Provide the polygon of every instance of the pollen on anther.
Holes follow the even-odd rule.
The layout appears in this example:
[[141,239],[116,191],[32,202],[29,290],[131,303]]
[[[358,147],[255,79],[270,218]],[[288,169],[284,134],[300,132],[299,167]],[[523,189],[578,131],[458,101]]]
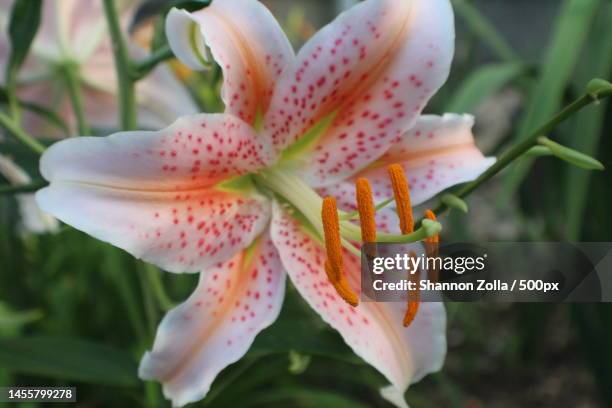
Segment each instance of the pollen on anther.
[[388,167],[388,172],[393,188],[397,211],[400,222],[400,229],[403,234],[411,234],[414,230],[414,220],[409,187],[403,167],[398,164],[394,164]]
[[375,214],[376,212],[373,200],[373,196],[370,184],[368,180],[364,178],[359,178],[356,183],[356,194],[359,216],[361,227],[362,241],[365,243],[372,243],[376,242],[376,229]]
[[336,199],[332,197],[328,197],[323,200],[322,211],[321,211],[327,257],[325,264],[325,270],[329,281],[341,298],[353,307],[357,306],[359,302],[358,297],[352,289],[343,274],[342,244],[341,240],[339,220]]

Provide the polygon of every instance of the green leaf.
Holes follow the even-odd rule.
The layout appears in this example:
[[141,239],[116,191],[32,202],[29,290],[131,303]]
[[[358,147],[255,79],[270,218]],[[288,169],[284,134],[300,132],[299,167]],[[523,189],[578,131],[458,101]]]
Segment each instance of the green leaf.
[[465,80],[453,96],[445,111],[458,113],[467,112],[472,112],[485,100],[499,91],[512,80],[525,72],[525,65],[518,63],[501,63],[487,65],[476,70]]
[[40,310],[16,311],[11,310],[7,305],[0,303],[0,330],[5,331],[15,331],[28,324],[40,319],[43,315]]
[[323,407],[346,408],[364,408],[368,407],[357,400],[347,397],[335,392],[325,390],[293,386],[295,387],[285,387],[281,389],[269,390],[264,393],[256,394],[250,397],[248,401],[245,401],[245,406],[250,407],[276,405],[280,403],[284,406],[299,407],[304,408],[309,407],[316,408]]
[[[586,51],[576,79],[576,88],[580,89],[583,84],[594,76],[607,77],[612,71],[612,30],[610,30],[610,21],[612,21],[612,3],[608,2],[601,8],[589,39],[590,46]],[[565,179],[565,205],[567,217],[566,222],[566,238],[572,241],[578,241],[586,207],[592,174],[574,167],[569,167]],[[604,119],[609,101],[605,100],[600,105],[588,107],[577,115],[570,129],[570,137],[566,140],[565,144],[588,155],[596,157],[598,148],[603,131]],[[591,81],[587,87],[590,93],[596,92],[606,86],[605,81],[594,80],[598,82]]]
[[8,29],[11,45],[11,52],[8,61],[6,75],[6,83],[9,84],[13,83],[16,74],[26,57],[38,29],[40,23],[42,0],[16,0],[13,5]]
[[453,0],[452,3],[455,11],[460,18],[464,20],[469,29],[485,43],[486,43],[493,52],[501,59],[505,61],[515,61],[520,60],[518,56],[500,33],[496,29],[494,25],[483,16],[477,8],[472,5],[470,1],[466,0]]
[[[550,42],[547,53],[541,65],[541,75],[530,96],[528,106],[519,126],[516,141],[522,141],[535,129],[544,123],[560,109],[564,92],[571,78],[573,71],[577,64],[596,11],[600,3],[600,0],[565,0],[556,21],[554,33]],[[508,173],[504,181],[504,189],[499,200],[503,202],[513,195],[527,175],[533,162],[532,160],[523,160],[515,165]]]
[[588,170],[604,170],[605,168],[601,162],[589,156],[577,151],[561,145],[545,137],[540,137],[538,142],[549,149],[555,156],[576,166]]
[[552,152],[548,147],[544,146],[534,146],[528,151],[524,154],[524,157],[530,158],[539,157],[550,156],[554,154]]
[[14,373],[40,376],[63,380],[84,382],[117,386],[137,386],[139,381],[136,375],[137,371],[136,363],[129,354],[115,348],[87,341],[70,338],[38,337],[17,337],[19,338],[0,339],[0,367]]

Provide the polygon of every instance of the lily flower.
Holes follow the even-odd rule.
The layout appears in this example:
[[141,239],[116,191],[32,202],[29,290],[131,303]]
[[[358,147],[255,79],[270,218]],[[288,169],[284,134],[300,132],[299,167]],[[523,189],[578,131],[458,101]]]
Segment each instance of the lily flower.
[[[71,128],[71,134],[75,134],[76,121],[59,68],[67,64],[78,65],[84,113],[90,124],[96,129],[116,129],[118,120],[117,83],[111,41],[109,36],[101,2],[87,2],[71,0],[43,1],[40,27],[28,56],[19,74],[17,94],[24,101],[38,104],[59,114]],[[140,126],[150,129],[157,129],[173,122],[179,116],[199,111],[189,95],[167,66],[159,66],[136,86]],[[9,53],[8,20],[13,0],[0,0],[0,73],[4,72]],[[47,123],[41,116],[25,111],[24,128],[35,135],[54,136],[65,136],[61,131]],[[120,17],[126,30],[136,2],[125,0],[120,3]],[[144,57],[146,53],[133,42],[128,45],[134,57]]]
[[[296,57],[275,18],[256,0],[215,0],[207,8],[191,13],[172,9],[165,24],[168,38],[175,55],[192,69],[205,69],[211,57],[224,71],[222,95],[227,108],[223,114],[199,114],[180,117],[171,127],[155,132],[123,132],[104,138],[79,138],[59,142],[47,150],[41,161],[41,172],[51,185],[36,194],[41,207],[72,226],[171,272],[201,272],[199,284],[189,299],[166,315],[158,330],[153,349],[143,357],[139,372],[142,379],[161,381],[165,395],[176,407],[204,398],[219,372],[245,355],[257,334],[276,320],[283,301],[286,275],[311,307],[339,333],[356,354],[380,371],[391,384],[384,396],[401,404],[407,386],[441,367],[446,353],[444,305],[424,303],[405,328],[406,304],[361,302],[338,289],[349,289],[359,295],[361,229],[334,210],[336,204],[347,210],[354,201],[354,180],[370,178],[375,197],[393,198],[395,184],[382,177],[381,170],[396,162],[406,171],[412,190],[412,204],[419,204],[452,185],[473,179],[492,164],[474,145],[470,115],[420,116],[427,101],[447,79],[454,50],[454,19],[449,0],[367,0],[349,9],[313,36]],[[379,228],[392,230],[392,211],[379,213]],[[336,196],[335,202],[322,196]]]

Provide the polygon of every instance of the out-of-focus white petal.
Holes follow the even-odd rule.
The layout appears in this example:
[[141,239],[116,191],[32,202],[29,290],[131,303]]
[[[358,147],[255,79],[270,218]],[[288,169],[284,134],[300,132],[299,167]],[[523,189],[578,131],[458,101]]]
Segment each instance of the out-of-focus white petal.
[[[182,116],[198,113],[199,109],[184,85],[178,80],[167,65],[161,64],[136,84],[136,95],[138,110],[138,123],[141,128],[154,130],[167,126]],[[116,73],[109,41],[105,41],[98,50],[81,68],[81,74],[83,78],[84,106],[87,118],[93,127],[102,129],[116,126],[118,122],[118,97],[116,93]],[[146,52],[134,45],[130,47],[132,57],[139,59],[146,57]]]
[[[18,202],[22,225],[25,231],[40,234],[48,232],[56,232],[59,227],[59,222],[55,218],[44,212],[39,208],[35,201],[34,194],[18,194],[16,197]],[[6,156],[0,155],[0,174],[12,184],[17,185],[26,185],[32,181],[27,173]]]

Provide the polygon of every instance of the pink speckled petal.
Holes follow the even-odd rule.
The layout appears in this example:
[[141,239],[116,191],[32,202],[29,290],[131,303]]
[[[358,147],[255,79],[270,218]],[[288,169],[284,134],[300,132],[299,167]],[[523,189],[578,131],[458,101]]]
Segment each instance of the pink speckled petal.
[[41,159],[41,173],[50,183],[59,182],[83,183],[115,188],[150,191],[163,191],[176,192],[207,187],[234,176],[250,173],[267,166],[274,159],[271,149],[262,139],[258,138],[251,127],[238,118],[224,114],[199,114],[182,117],[165,129],[154,132],[139,131],[118,133],[108,137],[82,137],[62,141],[50,147]]
[[[444,306],[440,303],[424,303],[411,326],[405,329],[402,324],[405,308],[405,303],[388,303],[362,302],[355,308],[347,305],[337,294],[328,281],[324,271],[325,251],[321,243],[310,235],[278,205],[274,203],[272,227],[272,238],[287,272],[293,284],[308,303],[323,319],[341,334],[345,342],[353,349],[355,353],[377,369],[387,378],[394,387],[403,393],[411,383],[418,381],[427,374],[439,370],[443,363],[446,351],[445,329],[446,321]],[[360,292],[360,259],[345,251],[345,272],[353,289]]]
[[62,221],[96,238],[112,244],[127,251],[135,256],[171,272],[197,272],[218,262],[226,260],[250,244],[265,228],[269,221],[270,207],[266,199],[254,193],[232,193],[205,189],[179,193],[167,192],[153,192],[110,188],[87,184],[57,182],[38,192],[36,196],[39,206]]
[[163,385],[164,395],[171,400],[174,406],[180,406],[203,399],[219,372],[242,357],[248,350],[257,334],[276,320],[282,304],[285,288],[285,275],[276,250],[266,233],[252,248],[237,255],[229,261],[203,272],[197,289],[186,302],[169,312],[159,327],[152,351],[145,354],[140,365],[139,374],[142,379],[160,381]]
[[41,160],[41,172],[51,185],[37,193],[37,201],[41,208],[65,222],[95,237],[113,244],[140,258],[173,272],[196,272],[217,262],[225,260],[247,246],[267,225],[270,213],[268,200],[251,191],[233,192],[217,191],[213,185],[230,177],[255,170],[264,165],[262,144],[253,141],[254,135],[250,127],[238,119],[223,115],[197,115],[183,118],[167,129],[157,132],[126,132],[103,138],[79,138],[62,141],[49,148]]
[[268,108],[273,89],[277,79],[286,66],[293,63],[294,53],[288,40],[277,22],[265,6],[255,0],[214,0],[210,6],[193,13],[174,9],[169,13],[166,23],[166,31],[170,45],[179,59],[193,69],[204,69],[208,46],[215,61],[223,70],[224,81],[222,96],[226,106],[226,112],[231,113],[250,123],[254,122],[259,114],[263,114]]
[[495,158],[485,158],[475,145],[471,129],[474,123],[473,117],[468,115],[447,114],[443,116],[424,115],[419,118],[414,128],[404,134],[401,140],[393,144],[389,150],[371,167],[359,173],[352,179],[319,190],[321,194],[337,196],[341,207],[354,210],[354,182],[357,177],[364,177],[370,180],[376,202],[381,202],[394,195],[388,176],[386,167],[394,162],[402,164],[406,172],[410,186],[413,205],[419,205],[449,187],[475,179],[495,162]]
[[350,176],[383,154],[403,132],[411,127],[429,99],[445,81],[448,75],[454,50],[454,25],[452,9],[448,0],[366,0],[347,11],[313,37],[298,54],[295,70],[286,72],[279,81],[264,127],[278,150],[291,145],[316,123],[334,117],[330,125],[308,148],[306,153],[301,156],[304,177],[314,186],[328,185]]

